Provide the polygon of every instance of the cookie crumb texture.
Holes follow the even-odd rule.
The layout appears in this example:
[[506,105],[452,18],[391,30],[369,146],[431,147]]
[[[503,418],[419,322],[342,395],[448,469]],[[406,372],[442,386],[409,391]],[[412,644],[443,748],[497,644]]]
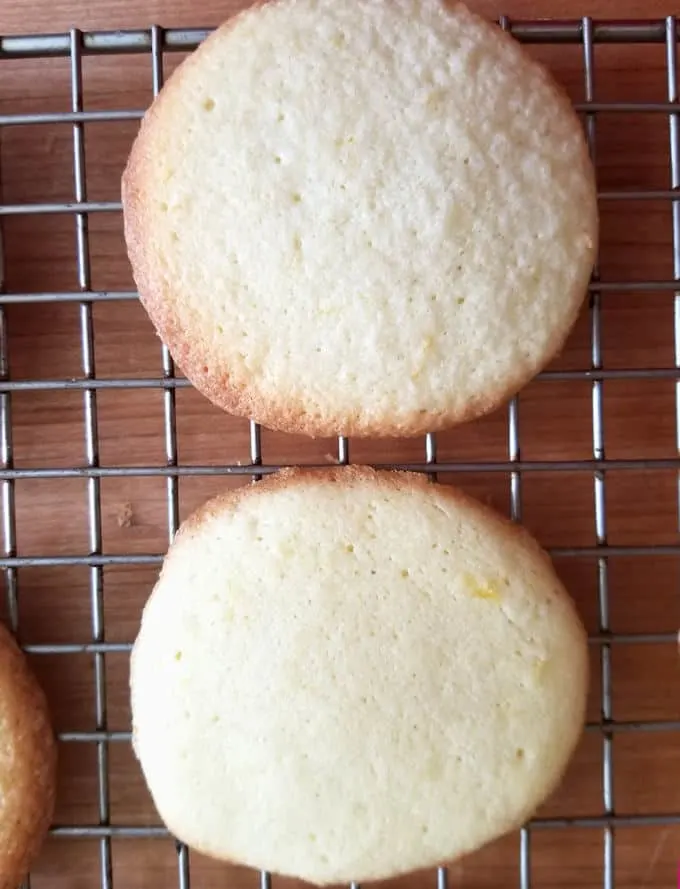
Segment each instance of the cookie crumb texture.
[[521,825],[557,785],[582,731],[587,683],[587,645],[584,630],[549,561],[529,535],[453,489],[428,484],[419,477],[348,468],[312,473],[289,471],[211,501],[183,526],[167,557],[157,585],[145,609],[131,667],[134,746],[161,817],[178,837],[208,855],[322,884],[384,878],[452,860]]
[[5,627],[0,624],[0,889],[15,889],[26,874],[43,841],[53,815],[56,780],[56,743],[52,730],[45,698],[22,653]]
[[275,0],[249,9],[219,29],[175,72],[146,116],[122,181],[126,239],[142,302],[181,367],[197,388],[220,407],[279,429],[311,434],[412,435],[445,427],[490,411],[519,389],[559,351],[583,302],[597,241],[597,214],[593,174],[579,120],[551,78],[514,40],[460,5],[448,10],[439,0]]

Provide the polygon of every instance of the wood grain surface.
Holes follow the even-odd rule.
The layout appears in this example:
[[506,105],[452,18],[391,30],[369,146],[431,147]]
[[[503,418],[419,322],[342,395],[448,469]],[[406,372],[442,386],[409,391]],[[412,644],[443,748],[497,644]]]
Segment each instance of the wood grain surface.
[[[618,641],[611,650],[613,719],[629,726],[613,735],[614,809],[618,815],[680,814],[680,731],[631,731],[630,723],[680,721],[680,687],[675,643]],[[244,4],[206,0],[200,6],[187,0],[112,0],[108,4],[37,0],[29,5],[0,3],[0,32],[7,34],[83,29],[217,24]],[[669,376],[651,379],[607,379],[602,386],[606,460],[637,461],[677,458],[674,380]],[[592,385],[576,374],[570,380],[536,380],[520,394],[521,459],[528,461],[590,461],[593,455]],[[662,199],[603,201],[600,271],[603,282],[667,281],[673,275],[671,202]],[[673,369],[673,292],[642,288],[606,290],[602,297],[602,359],[606,370]],[[644,468],[630,464],[606,471],[607,542],[612,546],[679,545],[677,475],[673,466]],[[10,305],[6,311],[11,381],[64,380],[83,376],[80,308],[77,302]],[[79,478],[21,478],[14,484],[18,556],[83,555],[90,551],[86,482]],[[93,640],[91,573],[85,566],[19,568],[19,633],[23,644],[83,643]],[[19,469],[85,466],[83,392],[35,389],[13,392],[11,403],[14,464]],[[677,555],[616,555],[607,561],[611,629],[618,634],[674,633],[680,623],[680,561]],[[669,121],[663,113],[603,113],[596,117],[597,169],[602,191],[669,189]],[[5,127],[0,156],[5,203],[13,204],[74,199],[73,134],[69,124]],[[7,293],[78,290],[74,217],[50,214],[3,218]],[[570,471],[528,468],[521,477],[523,520],[545,546],[564,548],[596,545],[593,467],[576,467]],[[159,388],[112,389],[99,390],[96,401],[101,466],[165,466],[163,395]],[[168,544],[167,481],[148,476],[103,478],[100,485],[102,550],[114,554],[162,553]],[[161,377],[161,348],[136,301],[95,303],[93,317],[97,378],[113,380]],[[181,465],[233,465],[249,462],[249,424],[220,413],[189,387],[176,392],[178,456]],[[531,831],[530,877],[534,887],[602,886],[604,850],[601,827],[572,827]],[[595,100],[664,102],[668,96],[665,47],[661,44],[596,46]],[[618,826],[614,836],[615,884],[620,887],[674,887],[680,851],[680,826]],[[33,654],[31,658],[48,693],[59,733],[95,730],[95,661],[91,654]],[[9,61],[0,58],[0,113],[68,111],[71,103],[68,59]],[[151,97],[151,59],[141,56],[84,59],[85,109],[145,108]],[[122,889],[157,889],[178,885],[178,860],[172,840],[115,838],[111,842],[113,885]],[[78,825],[100,823],[96,744],[62,742],[57,824]],[[106,641],[131,642],[157,569],[152,565],[115,565],[102,569]],[[588,730],[563,786],[540,814],[549,817],[601,816],[604,812],[602,735]],[[32,876],[34,889],[91,889],[100,884],[100,840],[51,837]],[[118,200],[120,176],[137,123],[88,123],[84,129],[89,200]],[[536,17],[660,17],[680,10],[671,2],[593,0],[589,3],[479,0],[474,6],[489,16]],[[113,826],[159,824],[128,742],[109,744],[109,821]],[[88,220],[92,289],[132,290],[119,213],[96,213]],[[440,461],[501,462],[508,459],[508,410],[437,437]],[[450,867],[450,886],[487,887],[519,885],[519,838],[515,834]],[[592,633],[599,631],[597,560],[591,555],[557,558],[556,563]],[[261,431],[264,463],[317,463],[337,459],[337,443]],[[105,655],[107,728],[129,731],[127,654]],[[532,46],[577,101],[583,101],[585,86],[581,46]],[[507,513],[510,501],[509,472],[479,470],[441,475]],[[192,887],[257,887],[257,874],[190,855]],[[423,461],[424,440],[349,442],[352,461]],[[591,367],[591,315],[587,304],[566,348],[551,369],[583,371]],[[247,482],[247,478],[181,476],[178,487],[181,518],[222,487]],[[601,716],[600,646],[594,645],[589,721]],[[393,881],[394,889],[435,887],[433,872]],[[167,73],[183,58],[176,54],[164,59]],[[275,887],[293,889],[292,881],[275,879]]]

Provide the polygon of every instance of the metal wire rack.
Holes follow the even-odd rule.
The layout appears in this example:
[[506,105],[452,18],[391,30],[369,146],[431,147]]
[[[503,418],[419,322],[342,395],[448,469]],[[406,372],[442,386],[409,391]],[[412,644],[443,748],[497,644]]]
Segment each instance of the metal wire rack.
[[[86,654],[94,660],[95,730],[60,732],[61,744],[82,743],[96,747],[98,823],[54,825],[52,835],[63,838],[89,838],[99,841],[101,889],[113,887],[112,841],[121,838],[149,839],[168,836],[163,827],[111,824],[109,745],[129,742],[129,731],[110,731],[107,715],[106,656],[130,651],[130,644],[105,639],[104,569],[109,566],[158,566],[162,553],[106,553],[102,531],[102,481],[109,478],[165,478],[168,540],[174,536],[180,520],[179,479],[194,476],[236,476],[256,479],[279,468],[279,462],[264,462],[261,428],[250,422],[250,462],[213,465],[185,464],[179,460],[176,395],[189,384],[176,374],[168,349],[161,347],[161,374],[154,377],[97,377],[93,309],[99,303],[136,300],[134,290],[100,290],[92,287],[89,226],[90,215],[120,213],[120,201],[89,199],[85,157],[85,128],[92,123],[140,120],[144,109],[84,110],[84,56],[149,56],[153,94],[162,88],[165,54],[194,50],[209,32],[203,29],[168,30],[155,26],[147,30],[0,37],[0,76],[4,61],[64,57],[70,61],[70,111],[0,114],[0,128],[62,124],[72,126],[73,200],[0,204],[0,219],[20,215],[66,214],[74,218],[77,271],[77,291],[0,292],[0,484],[2,496],[3,571],[9,623],[19,631],[19,570],[80,565],[89,571],[91,639],[74,644],[26,644],[25,649],[32,655]],[[499,22],[520,41],[536,44],[571,44],[581,48],[584,98],[576,107],[583,114],[590,149],[595,155],[598,119],[605,114],[636,113],[663,115],[668,121],[669,170],[667,188],[613,189],[599,191],[602,203],[627,200],[664,201],[672,224],[672,278],[629,281],[601,280],[597,268],[590,286],[590,367],[574,370],[549,370],[539,376],[544,381],[582,381],[590,386],[592,437],[591,457],[577,460],[526,460],[521,457],[518,398],[508,407],[506,459],[491,461],[438,459],[437,439],[430,433],[423,442],[422,458],[395,465],[433,475],[480,471],[508,475],[510,512],[514,521],[522,518],[524,474],[579,471],[591,473],[595,543],[591,546],[563,546],[551,550],[556,559],[591,558],[597,573],[598,627],[591,640],[599,660],[600,714],[586,729],[602,738],[602,809],[598,815],[538,818],[521,830],[519,841],[519,882],[522,889],[532,886],[531,841],[535,832],[567,827],[596,829],[602,835],[602,881],[605,889],[615,887],[615,830],[627,827],[680,825],[680,812],[622,815],[615,809],[613,739],[620,733],[680,731],[680,720],[615,721],[612,708],[612,648],[618,644],[675,643],[676,632],[620,633],[611,631],[609,591],[611,559],[617,557],[680,556],[680,542],[617,546],[608,543],[607,484],[610,472],[647,469],[680,470],[678,457],[611,459],[605,453],[603,386],[609,380],[665,380],[675,384],[676,444],[680,451],[680,113],[677,51],[679,23],[671,16],[665,20],[632,22],[554,21]],[[87,491],[88,551],[82,555],[24,555],[17,547],[15,485],[23,479],[84,479]],[[14,379],[10,378],[8,309],[15,304],[73,303],[79,307],[81,374],[73,379]],[[17,392],[73,391],[83,393],[85,463],[64,468],[15,466],[11,400]],[[667,293],[673,299],[668,318],[674,329],[673,365],[665,368],[605,369],[602,345],[602,295],[609,293],[634,293],[638,291]],[[159,466],[101,465],[98,427],[98,394],[106,390],[132,391],[143,389],[162,390],[165,463]],[[666,95],[665,101],[605,102],[595,100],[595,46],[599,44],[657,44],[665,47]],[[177,844],[177,870],[180,889],[188,889],[191,875],[188,849]],[[334,457],[339,464],[350,463],[350,441],[339,436]],[[447,887],[447,870],[440,867],[435,878],[438,889]],[[270,889],[270,875],[260,875],[261,889]]]

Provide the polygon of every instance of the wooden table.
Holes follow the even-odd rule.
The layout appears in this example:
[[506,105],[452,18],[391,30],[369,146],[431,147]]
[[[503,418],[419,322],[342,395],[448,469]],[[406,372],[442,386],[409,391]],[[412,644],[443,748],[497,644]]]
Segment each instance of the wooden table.
[[[614,811],[633,818],[614,832],[616,886],[674,886],[680,850],[680,826],[633,824],[638,816],[680,812],[680,735],[657,723],[680,722],[677,652],[672,636],[679,623],[680,560],[676,554],[627,553],[624,547],[678,546],[673,290],[630,284],[673,279],[671,203],[663,194],[652,200],[607,199],[602,202],[601,280],[611,285],[601,293],[602,364],[608,374],[602,385],[605,440],[607,543],[619,550],[608,560],[609,627],[622,637],[611,646]],[[49,695],[57,730],[71,735],[61,746],[58,825],[98,824],[103,813],[114,827],[159,824],[125,739],[98,746],[85,740],[97,728],[128,732],[127,652],[48,654],[40,646],[90,642],[129,643],[157,569],[155,564],[113,564],[101,569],[44,561],[17,570],[19,632]],[[158,385],[125,390],[112,381],[161,378],[161,348],[137,302],[99,300],[81,311],[77,301],[14,303],[6,307],[10,380],[20,382],[83,378],[82,333],[92,321],[97,379],[110,382],[97,392],[98,459],[102,467],[166,466],[164,395]],[[563,374],[534,381],[519,400],[522,519],[547,547],[590,549],[555,560],[593,634],[600,632],[593,470],[593,384],[580,373],[592,367],[592,316],[586,305],[565,351],[550,369]],[[107,475],[99,481],[42,475],[15,480],[17,556],[84,556],[94,548],[116,555],[162,553],[168,542],[167,479],[160,475]],[[3,4],[0,28],[6,34],[95,28],[215,25],[240,4],[208,0],[204,3],[114,0],[106,5],[40,0],[31,4]],[[20,470],[87,466],[83,389],[23,387],[11,394],[14,467]],[[600,188],[605,192],[669,189],[669,123],[664,113],[599,113],[595,127]],[[6,289],[10,294],[78,291],[74,215],[47,214],[5,217]],[[1,153],[5,204],[73,200],[72,127],[63,123],[5,128]],[[507,512],[511,506],[508,455],[508,410],[438,437],[438,460],[474,464],[473,471],[443,473],[440,480],[459,485]],[[182,467],[246,463],[250,460],[249,424],[221,414],[187,386],[176,390],[177,454]],[[531,885],[589,887],[602,885],[603,829],[585,825],[531,831]],[[664,102],[667,98],[665,47],[598,44],[593,98],[600,102]],[[0,114],[66,111],[71,105],[68,58],[0,61]],[[149,56],[84,58],[85,109],[144,108],[152,94]],[[541,812],[542,819],[603,816],[603,737],[597,729],[586,733],[563,788]],[[173,887],[179,863],[171,840],[123,838],[114,833],[110,846],[114,887]],[[88,199],[118,201],[120,174],[137,122],[89,123],[84,127]],[[52,837],[36,868],[33,887],[92,887],[99,884],[101,840]],[[101,293],[133,289],[117,213],[92,213],[89,226],[90,275],[80,282]],[[519,835],[514,835],[449,868],[453,886],[508,886],[519,884]],[[636,16],[643,6],[634,0],[539,4],[534,0],[480,1],[478,7],[489,15]],[[337,440],[315,441],[261,431],[264,463],[323,462],[338,458]],[[585,97],[582,46],[533,46],[578,102]],[[424,440],[349,443],[352,461],[424,461]],[[192,886],[254,888],[257,875],[191,855]],[[184,474],[177,484],[180,519],[218,489],[249,480]],[[590,722],[601,719],[601,645],[594,644]],[[109,812],[101,812],[96,756],[109,757]],[[87,495],[101,499],[101,540],[88,522]],[[106,720],[96,718],[97,670],[106,681]],[[644,4],[644,15],[660,17],[673,11],[671,1]],[[430,873],[396,881],[400,886],[434,887]],[[640,721],[664,730],[633,731]],[[182,58],[166,56],[166,73]],[[648,368],[658,371],[652,378],[635,376]]]

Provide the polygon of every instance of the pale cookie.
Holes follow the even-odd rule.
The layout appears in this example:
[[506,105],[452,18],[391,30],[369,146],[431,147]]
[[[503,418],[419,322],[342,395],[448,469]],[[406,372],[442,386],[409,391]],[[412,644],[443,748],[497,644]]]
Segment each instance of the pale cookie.
[[122,182],[128,250],[143,305],[183,371],[201,392],[222,408],[278,429],[315,435],[415,435],[465,421],[496,408],[534,376],[560,350],[582,304],[593,263],[598,227],[594,178],[580,122],[551,76],[510,37],[458,4],[449,10],[438,0],[278,0],[249,9],[218,30],[172,76],[144,120]]
[[383,878],[449,861],[522,824],[557,785],[582,731],[587,684],[587,639],[576,612],[544,552],[527,533],[451,487],[431,485],[418,476],[349,468],[324,471],[289,471],[210,501],[184,524],[170,550],[142,621],[130,664],[134,747],[161,817],[177,837],[208,855],[322,884]]
[[7,629],[0,623],[0,889],[16,889],[42,844],[53,814],[56,780],[56,747],[45,697],[25,658]]

